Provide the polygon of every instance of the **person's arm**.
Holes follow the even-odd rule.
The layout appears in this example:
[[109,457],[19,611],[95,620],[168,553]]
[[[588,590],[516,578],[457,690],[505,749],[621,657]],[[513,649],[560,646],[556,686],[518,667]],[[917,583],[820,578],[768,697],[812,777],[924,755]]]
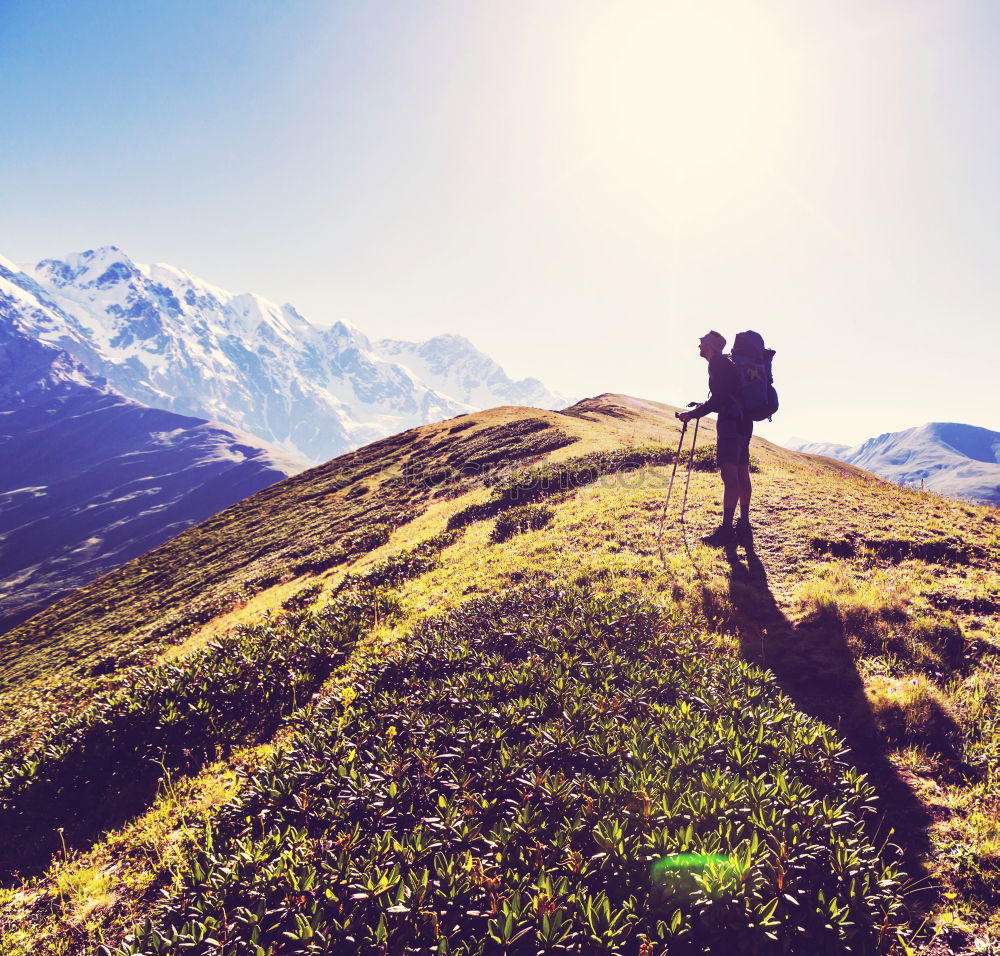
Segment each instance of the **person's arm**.
[[724,360],[717,363],[710,363],[709,370],[709,378],[710,396],[708,400],[692,409],[679,415],[681,421],[696,419],[721,411],[732,401],[737,384],[735,370],[729,361]]
[[711,394],[708,400],[685,413],[686,419],[697,419],[713,413],[719,412],[728,402],[729,396],[718,395],[713,388]]

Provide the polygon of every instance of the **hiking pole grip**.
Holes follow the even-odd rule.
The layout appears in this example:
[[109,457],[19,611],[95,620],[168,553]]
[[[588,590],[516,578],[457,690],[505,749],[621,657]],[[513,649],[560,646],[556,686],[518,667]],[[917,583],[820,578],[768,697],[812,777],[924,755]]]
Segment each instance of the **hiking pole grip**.
[[[692,401],[686,404],[686,408],[692,408],[697,407],[700,403],[696,401]],[[682,412],[675,412],[675,418],[680,419]],[[682,423],[686,426],[687,420]]]

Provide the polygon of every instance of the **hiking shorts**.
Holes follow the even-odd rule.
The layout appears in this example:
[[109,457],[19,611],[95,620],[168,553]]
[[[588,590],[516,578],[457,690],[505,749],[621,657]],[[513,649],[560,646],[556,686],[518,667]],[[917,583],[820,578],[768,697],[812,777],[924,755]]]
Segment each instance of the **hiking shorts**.
[[717,435],[717,453],[716,457],[717,465],[720,469],[725,465],[731,465],[742,466],[749,465],[749,448],[751,433],[733,434]]

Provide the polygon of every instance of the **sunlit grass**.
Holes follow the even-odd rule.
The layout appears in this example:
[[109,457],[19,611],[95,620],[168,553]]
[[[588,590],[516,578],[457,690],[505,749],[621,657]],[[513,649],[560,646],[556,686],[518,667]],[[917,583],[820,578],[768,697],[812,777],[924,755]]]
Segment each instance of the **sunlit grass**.
[[868,698],[877,722],[886,736],[895,746],[904,747],[917,744],[936,754],[953,752],[960,741],[955,711],[945,692],[937,687],[921,674],[911,674],[900,678],[876,677],[867,684]]

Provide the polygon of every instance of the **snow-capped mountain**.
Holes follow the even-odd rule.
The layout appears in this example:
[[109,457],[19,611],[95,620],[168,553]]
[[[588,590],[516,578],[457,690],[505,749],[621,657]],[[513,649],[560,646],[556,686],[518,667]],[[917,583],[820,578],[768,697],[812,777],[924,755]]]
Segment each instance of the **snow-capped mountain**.
[[842,456],[852,449],[849,445],[830,442],[814,442],[798,436],[793,436],[783,443],[783,447],[795,451],[801,451],[813,454],[844,460]]
[[77,588],[154,547],[193,524],[305,467],[279,450],[262,448],[256,440],[216,424],[141,405],[116,393],[65,352],[36,339],[20,328],[19,317],[27,313],[39,324],[61,322],[19,287],[0,277],[0,634],[50,603],[63,592]]
[[111,245],[21,270],[0,259],[0,276],[17,285],[41,306],[22,315],[22,324],[33,335],[66,351],[128,398],[154,406],[230,424],[315,463],[368,442],[419,424],[529,397],[536,404],[556,407],[564,402],[534,380],[513,383],[498,366],[459,336],[443,336],[425,343],[371,342],[358,330],[342,322],[326,329],[311,324],[290,305],[278,306],[254,294],[232,294],[167,264],[140,265]]
[[786,448],[833,457],[865,469],[899,484],[927,489],[941,494],[973,501],[1000,504],[1000,432],[959,423],[929,423],[921,426],[872,438],[853,447],[831,443],[811,442],[801,439],[790,439]]
[[536,378],[513,381],[500,366],[461,335],[445,334],[420,343],[388,339],[380,340],[374,344],[378,354],[384,358],[402,364],[437,392],[479,409],[503,404],[547,408],[560,408],[573,404],[568,398],[551,392]]

